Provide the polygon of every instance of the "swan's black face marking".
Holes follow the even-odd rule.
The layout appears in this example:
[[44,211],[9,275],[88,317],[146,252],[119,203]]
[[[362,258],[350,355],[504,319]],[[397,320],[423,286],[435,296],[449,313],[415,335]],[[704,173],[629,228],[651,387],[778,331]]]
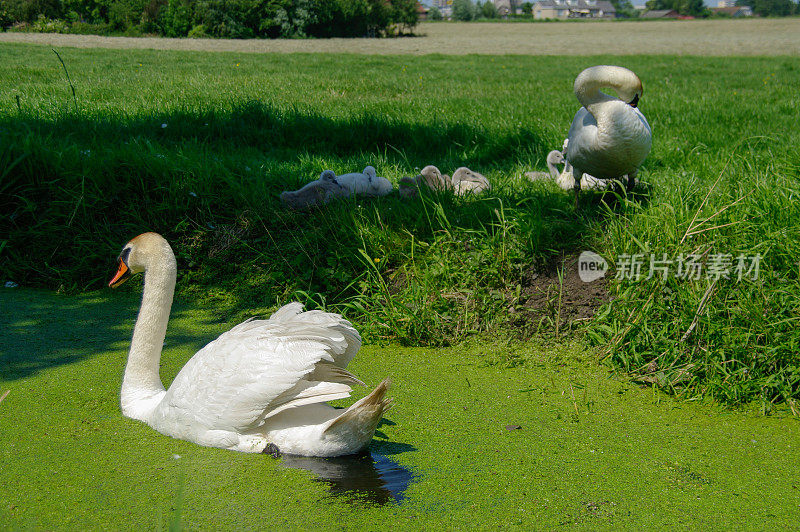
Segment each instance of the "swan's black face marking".
[[629,104],[631,107],[636,108],[638,104],[639,98],[639,94],[635,94],[634,97]]
[[109,282],[109,287],[114,288],[118,287],[131,277],[132,273],[128,265],[128,261],[131,249],[130,247],[125,247],[118,257],[117,262],[118,265],[116,274]]
[[121,260],[127,267],[129,256],[131,251],[131,247],[125,247],[121,252],[117,260]]

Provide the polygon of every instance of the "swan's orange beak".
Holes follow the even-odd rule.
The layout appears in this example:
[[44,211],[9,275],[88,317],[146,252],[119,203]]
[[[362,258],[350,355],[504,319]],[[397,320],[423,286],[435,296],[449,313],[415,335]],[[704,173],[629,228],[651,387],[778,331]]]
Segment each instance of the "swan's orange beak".
[[118,260],[118,268],[116,273],[114,277],[109,281],[108,286],[112,288],[116,288],[122,284],[131,276],[131,271],[120,257]]
[[635,94],[635,95],[631,102],[629,102],[629,105],[634,108],[636,108],[638,104],[639,99],[639,95],[637,94]]

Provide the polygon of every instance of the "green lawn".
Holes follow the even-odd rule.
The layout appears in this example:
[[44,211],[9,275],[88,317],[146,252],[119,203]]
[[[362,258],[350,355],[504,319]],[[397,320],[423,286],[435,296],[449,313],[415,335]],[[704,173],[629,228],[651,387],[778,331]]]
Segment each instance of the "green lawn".
[[[350,367],[369,384],[391,374],[396,402],[372,447],[417,474],[401,505],[377,506],[328,495],[326,487],[306,472],[282,469],[272,457],[205,448],[164,437],[142,424],[120,416],[118,394],[137,298],[106,291],[71,297],[19,289],[0,291],[0,325],[3,331],[0,390],[11,390],[0,406],[0,529],[129,529],[162,528],[179,523],[187,529],[425,529],[510,527],[548,529],[562,525],[585,529],[702,528],[723,530],[796,527],[800,513],[800,425],[796,419],[733,412],[698,403],[676,401],[655,390],[612,377],[591,362],[596,353],[576,344],[471,344],[460,348],[432,349],[367,346]],[[179,295],[163,354],[162,375],[166,383],[201,344],[232,325],[188,302]],[[510,432],[505,425],[522,426]]]
[[[796,526],[800,515],[797,411],[800,398],[800,185],[800,131],[793,124],[799,114],[800,57],[591,56],[370,56],[339,54],[253,54],[83,49],[59,50],[75,87],[75,101],[58,58],[45,46],[0,44],[0,160],[0,285],[13,280],[22,288],[0,290],[0,393],[11,390],[0,404],[0,528],[255,528],[444,528],[515,525],[543,528],[576,523],[585,528],[751,528]],[[396,403],[373,448],[418,475],[400,506],[374,507],[331,498],[310,473],[283,469],[272,459],[207,449],[166,438],[120,415],[117,395],[141,283],[132,282],[113,295],[101,291],[124,242],[149,229],[167,236],[179,259],[178,306],[168,333],[162,368],[165,382],[206,341],[253,313],[294,299],[347,314],[367,343],[352,367],[370,385],[391,375]],[[546,152],[560,147],[577,105],[571,86],[581,68],[606,63],[628,66],[644,81],[641,108],[654,130],[653,150],[642,168],[643,193],[631,199],[583,194],[580,209],[551,183],[528,183],[522,173],[543,168]],[[612,281],[610,301],[591,322],[561,324],[559,285],[534,322],[519,324],[532,302],[525,298],[535,273],[561,255],[594,249],[615,265],[622,254],[709,256],[722,253],[763,257],[758,279]],[[448,173],[465,165],[489,177],[493,191],[475,199],[428,194],[413,202],[398,197],[346,201],[309,213],[285,212],[277,196],[331,169],[341,174],[369,165],[394,182],[431,163]]]
[[[373,56],[337,54],[259,54],[67,49],[60,50],[77,93],[74,102],[62,66],[51,50],[43,46],[2,44],[0,52],[0,130],[0,273],[22,285],[76,291],[103,287],[110,259],[130,237],[152,229],[166,235],[176,250],[183,281],[227,316],[295,299],[347,313],[368,339],[416,345],[454,345],[477,333],[516,335],[509,309],[525,309],[526,278],[563,251],[597,250],[614,265],[625,254],[671,259],[696,254],[705,265],[713,255],[763,257],[757,281],[656,279],[612,283],[613,301],[589,329],[591,342],[608,347],[610,363],[651,379],[675,393],[710,397],[732,404],[760,401],[763,410],[800,400],[800,327],[800,222],[800,130],[789,126],[800,111],[795,89],[800,83],[800,58],[695,57]],[[568,195],[547,184],[529,184],[522,172],[543,166],[547,151],[560,147],[577,104],[570,88],[584,66],[620,63],[636,71],[646,87],[641,105],[653,128],[655,142],[641,173],[649,192],[630,203],[585,193],[580,210],[574,212]],[[327,167],[339,173],[363,169],[369,163],[394,182],[430,163],[449,173],[464,164],[488,176],[493,192],[472,200],[433,195],[411,203],[395,195],[382,199],[344,202],[312,213],[285,212],[277,195],[316,177]]]

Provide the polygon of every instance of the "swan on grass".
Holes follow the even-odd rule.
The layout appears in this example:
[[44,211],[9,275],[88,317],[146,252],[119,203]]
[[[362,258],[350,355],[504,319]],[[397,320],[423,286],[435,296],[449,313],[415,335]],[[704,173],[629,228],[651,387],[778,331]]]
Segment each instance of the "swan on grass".
[[453,173],[452,180],[454,191],[457,196],[464,196],[468,194],[478,194],[491,189],[490,183],[486,177],[481,174],[471,170],[466,167],[460,167]]
[[[651,128],[637,106],[643,92],[641,81],[631,70],[616,66],[596,66],[585,69],[577,77],[574,84],[574,93],[582,106],[574,116],[565,149],[565,156],[568,163],[572,165],[576,208],[583,174],[589,174],[601,180],[619,178],[626,175],[628,188],[633,187],[637,170],[649,153],[651,146]],[[620,97],[618,98],[602,93],[601,88],[613,88]]]
[[538,181],[552,179],[556,181],[561,173],[556,165],[564,164],[565,160],[562,152],[557,150],[551,150],[546,157],[546,164],[548,168],[548,172],[536,171],[526,172],[525,175],[530,181]]
[[[554,180],[562,190],[571,190],[575,187],[575,183],[571,165],[565,161],[562,151],[553,150],[547,154],[546,163],[548,167],[548,172],[535,171],[531,172],[526,172],[525,176],[531,181]],[[604,189],[608,187],[608,181],[597,179],[590,175],[584,174],[581,180],[581,190],[594,189]],[[557,165],[564,164],[564,168],[561,172]],[[567,143],[565,140],[565,147]]]
[[349,190],[341,186],[335,180],[328,180],[318,179],[307,184],[300,189],[293,191],[285,191],[280,194],[280,199],[286,207],[290,209],[301,210],[324,205],[336,199],[348,197],[350,194]]
[[280,199],[287,208],[299,210],[325,205],[331,201],[356,195],[374,197],[388,195],[393,189],[391,182],[386,178],[377,176],[375,168],[368,165],[361,173],[351,173],[338,176],[331,170],[326,170],[322,172],[319,178],[294,191],[285,191],[280,194]]
[[248,320],[227,331],[198,351],[179,372],[168,389],[163,388],[159,375],[159,363],[176,282],[176,259],[166,239],[155,233],[143,233],[127,243],[118,258],[118,269],[108,286],[117,287],[133,274],[144,273],[146,281],[141,306],[134,330],[121,390],[121,408],[124,415],[144,422],[163,434],[202,445],[246,452],[265,452],[327,457],[354,454],[368,447],[381,416],[391,407],[391,399],[384,398],[389,384],[385,379],[368,395],[346,409],[335,409],[325,401],[350,397],[351,385],[363,383],[344,368],[360,349],[361,337],[349,322],[339,315],[317,311],[303,312],[301,303],[291,303],[280,308],[268,320]]
[[327,180],[333,180],[354,195],[373,196],[385,196],[392,192],[393,187],[390,181],[383,177],[377,176],[374,166],[368,166],[360,173],[356,172],[336,176],[334,172],[330,170],[324,171],[320,177],[320,181]]
[[422,169],[416,177],[404,176],[399,183],[399,192],[402,197],[416,197],[419,193],[419,188],[423,185],[431,190],[440,192],[453,190],[453,182],[450,176],[446,174],[441,174],[440,170],[434,165],[428,165]]
[[469,194],[477,195],[491,188],[490,183],[486,177],[466,167],[460,167],[454,172],[452,177],[446,174],[442,174],[436,166],[428,165],[421,170],[420,174],[413,178],[407,176],[402,178],[399,183],[399,189],[401,197],[417,197],[420,187],[424,186],[433,191],[440,192],[451,192],[457,196],[465,196]]

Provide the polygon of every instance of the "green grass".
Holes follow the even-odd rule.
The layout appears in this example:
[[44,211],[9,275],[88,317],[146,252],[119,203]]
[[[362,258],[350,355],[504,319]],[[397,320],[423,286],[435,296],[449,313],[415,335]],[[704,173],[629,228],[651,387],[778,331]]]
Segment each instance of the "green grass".
[[[440,349],[366,346],[349,367],[369,384],[391,374],[396,402],[372,447],[417,474],[401,505],[377,506],[334,497],[307,472],[284,469],[270,457],[206,448],[162,436],[141,423],[120,416],[119,387],[138,298],[132,294],[103,291],[73,297],[20,289],[0,291],[0,392],[11,390],[0,406],[0,529],[76,530],[166,528],[177,523],[186,529],[398,530],[485,528],[551,529],[562,526],[579,529],[779,529],[795,527],[800,513],[800,472],[797,459],[800,425],[795,418],[731,412],[705,403],[679,401],[650,387],[634,385],[591,363],[599,353],[573,341],[556,346],[499,342]],[[210,309],[201,309],[180,289],[162,356],[162,377],[167,384],[197,348],[231,326]],[[508,424],[521,425],[521,430],[506,431]]]
[[[394,341],[409,345],[455,345],[479,332],[513,336],[508,309],[518,306],[523,275],[566,250],[594,249],[615,263],[622,253],[667,254],[760,254],[764,257],[757,282],[666,281],[614,282],[612,301],[590,327],[587,339],[603,347],[603,360],[678,394],[712,397],[731,404],[758,401],[763,412],[800,398],[798,300],[800,132],[788,126],[798,114],[799,58],[612,57],[269,55],[148,51],[59,50],[77,90],[77,112],[61,65],[48,47],[2,44],[0,54],[0,170],[0,277],[23,284],[72,292],[102,287],[117,252],[130,237],[150,229],[164,234],[175,246],[183,285],[228,317],[295,299],[347,313],[370,341]],[[587,193],[577,214],[568,196],[550,186],[525,183],[522,172],[542,167],[546,152],[560,146],[577,104],[571,90],[575,75],[584,67],[600,63],[623,64],[638,73],[646,88],[641,107],[654,129],[654,145],[640,176],[651,184],[649,196],[606,204]],[[327,167],[339,172],[359,170],[369,163],[394,182],[430,163],[449,173],[463,164],[488,176],[493,192],[473,200],[434,196],[407,203],[398,197],[344,202],[309,214],[281,210],[277,194],[318,176]]]

